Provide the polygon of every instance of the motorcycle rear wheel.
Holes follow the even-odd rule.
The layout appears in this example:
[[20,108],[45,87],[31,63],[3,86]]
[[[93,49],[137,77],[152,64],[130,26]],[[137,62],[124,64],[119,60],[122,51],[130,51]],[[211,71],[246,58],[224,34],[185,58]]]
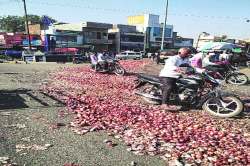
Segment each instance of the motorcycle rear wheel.
[[241,100],[237,97],[229,94],[224,94],[226,95],[221,95],[221,97],[219,98],[212,97],[206,100],[207,101],[203,104],[202,108],[210,114],[217,117],[226,118],[230,118],[238,115],[243,111],[244,107],[244,106]]
[[125,73],[125,69],[119,64],[115,64],[114,69],[114,73],[119,76],[123,76]]
[[233,85],[244,85],[248,83],[248,78],[245,74],[241,73],[234,73],[226,77],[226,82]]

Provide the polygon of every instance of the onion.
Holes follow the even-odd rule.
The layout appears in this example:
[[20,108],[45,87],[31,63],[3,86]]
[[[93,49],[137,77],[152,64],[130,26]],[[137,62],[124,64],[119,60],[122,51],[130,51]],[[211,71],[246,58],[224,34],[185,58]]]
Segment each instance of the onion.
[[[43,91],[65,102],[69,111],[74,114],[74,119],[70,126],[75,133],[83,135],[89,132],[96,132],[102,130],[107,131],[109,136],[113,136],[117,139],[125,142],[128,147],[127,150],[139,155],[149,154],[153,156],[158,154],[162,155],[164,159],[172,158],[174,159],[179,158],[189,164],[207,165],[211,164],[216,165],[246,165],[250,164],[249,149],[249,136],[244,130],[240,130],[237,123],[227,120],[214,119],[200,112],[178,113],[162,112],[158,106],[151,106],[147,105],[134,94],[134,89],[136,77],[132,75],[124,77],[96,73],[92,71],[87,67],[79,67],[77,68],[66,68],[54,74],[51,83],[43,87]],[[121,64],[128,72],[136,72],[141,71],[143,66],[149,63],[148,61],[122,61]],[[107,146],[113,147],[113,141],[106,141]]]

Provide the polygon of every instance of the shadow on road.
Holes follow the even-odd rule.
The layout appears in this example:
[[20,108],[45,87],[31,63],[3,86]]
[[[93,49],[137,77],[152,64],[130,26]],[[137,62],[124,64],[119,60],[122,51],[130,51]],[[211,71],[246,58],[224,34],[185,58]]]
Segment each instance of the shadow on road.
[[25,104],[25,99],[22,99],[24,98],[20,96],[20,94],[24,94],[28,92],[28,90],[0,90],[0,110],[11,109],[17,109],[28,108],[28,105]]
[[28,105],[26,99],[26,97],[30,98],[33,101],[39,105],[39,108],[44,107],[62,107],[63,105],[63,103],[56,99],[49,96],[44,93],[40,92],[38,94],[40,95],[35,94],[34,91],[27,89],[17,89],[15,90],[0,90],[0,110],[5,110],[29,108],[35,108],[33,107]]

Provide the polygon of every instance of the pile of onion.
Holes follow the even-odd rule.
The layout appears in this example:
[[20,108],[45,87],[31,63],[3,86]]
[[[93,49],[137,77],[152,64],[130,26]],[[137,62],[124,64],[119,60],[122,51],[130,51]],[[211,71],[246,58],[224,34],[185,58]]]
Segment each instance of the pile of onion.
[[[136,76],[132,74],[122,77],[113,75],[96,73],[88,67],[80,67],[76,68],[66,68],[58,72],[53,74],[53,80],[42,89],[47,93],[65,101],[69,110],[75,114],[74,120],[71,124],[73,131],[78,134],[85,134],[89,132],[104,130],[116,138],[125,142],[128,147],[127,150],[139,155],[159,155],[166,161],[177,159],[187,164],[216,165],[246,165],[250,164],[250,147],[249,133],[237,126],[237,123],[226,120],[215,119],[202,112],[174,113],[163,111],[157,106],[153,106],[147,105],[141,101],[139,97],[134,94],[134,83]],[[120,64],[130,73],[140,72],[147,61],[124,61]]]

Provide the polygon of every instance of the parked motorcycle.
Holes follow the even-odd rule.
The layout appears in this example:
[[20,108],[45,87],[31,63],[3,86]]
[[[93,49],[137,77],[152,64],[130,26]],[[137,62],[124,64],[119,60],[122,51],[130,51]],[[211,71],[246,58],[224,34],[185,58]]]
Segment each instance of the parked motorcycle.
[[225,71],[223,72],[218,72],[208,71],[208,74],[214,78],[219,80],[223,80],[227,83],[234,85],[243,85],[247,84],[249,79],[248,78],[245,74],[240,72],[237,67],[232,66],[230,63],[225,62],[221,62],[224,67],[225,67]]
[[106,61],[106,64],[107,66],[102,65],[98,63],[95,65],[91,65],[92,69],[93,69],[97,72],[104,73],[114,73],[119,76],[123,76],[125,74],[125,70],[121,65],[118,60],[112,59],[110,59]]
[[[219,117],[227,118],[237,116],[242,112],[244,108],[243,103],[236,95],[229,93],[223,92],[220,87],[221,84],[215,79],[210,76],[205,72],[201,74],[197,73],[193,75],[189,75],[188,77],[183,77],[177,80],[176,87],[174,91],[170,97],[170,103],[172,104],[179,105],[190,108],[201,108],[206,111],[212,115]],[[147,102],[153,104],[161,104],[162,99],[162,95],[160,77],[142,74],[138,76],[137,84],[136,88],[137,90],[136,94],[140,96]]]

